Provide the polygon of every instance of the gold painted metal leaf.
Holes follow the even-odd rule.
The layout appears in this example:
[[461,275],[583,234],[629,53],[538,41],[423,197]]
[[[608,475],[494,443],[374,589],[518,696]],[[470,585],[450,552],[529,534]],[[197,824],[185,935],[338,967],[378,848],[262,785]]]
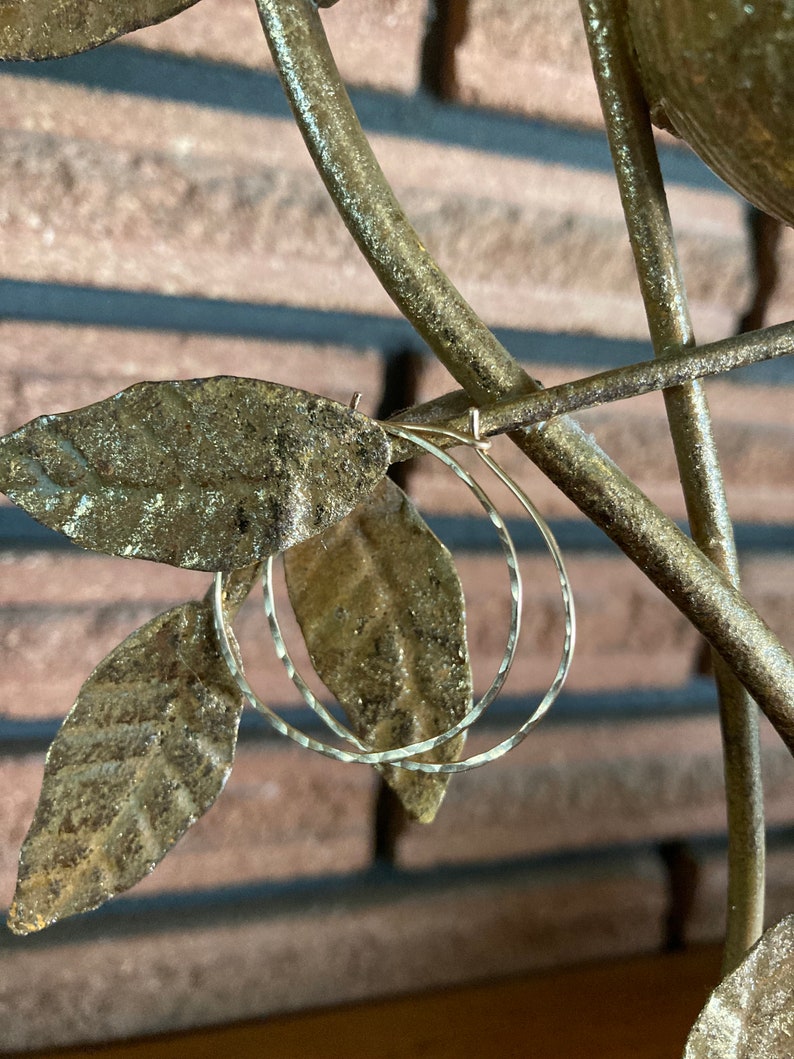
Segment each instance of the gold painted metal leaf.
[[[451,555],[425,523],[404,492],[386,478],[344,521],[285,553],[284,560],[289,595],[317,673],[342,705],[357,735],[372,749],[383,750],[429,738],[446,730],[472,707],[472,682],[465,631],[465,601]],[[411,816],[426,823],[434,818],[443,797],[448,777],[384,766],[380,770]],[[450,761],[461,755],[463,735],[424,756],[427,760]]]
[[768,0],[762,3],[741,3],[736,0],[629,0],[626,12],[642,84],[655,123],[681,136],[716,174],[762,210],[794,226],[794,125],[791,120],[794,95],[791,67],[794,54],[794,1]]
[[70,413],[40,417],[0,440],[0,489],[38,520],[90,549],[208,571],[238,569],[293,545],[345,516],[386,473],[390,450],[387,435],[374,420],[323,397],[265,381],[223,377],[182,381],[140,383],[110,398]]
[[766,932],[737,969],[723,980],[713,992],[690,1033],[684,1053],[684,1059],[790,1059],[794,1053],[794,915],[787,917]]
[[[16,891],[7,924],[17,935],[38,931],[65,917],[92,909],[147,876],[178,839],[214,802],[231,771],[243,699],[221,656],[216,642],[211,604],[208,598],[172,608],[133,633],[102,661],[83,686],[48,753],[40,798],[20,855]],[[239,606],[261,570],[256,566],[232,574],[225,598],[230,617]]]
[[0,0],[0,59],[26,59],[31,60],[64,57],[96,47],[112,39],[136,29],[163,21],[194,4],[198,0]]

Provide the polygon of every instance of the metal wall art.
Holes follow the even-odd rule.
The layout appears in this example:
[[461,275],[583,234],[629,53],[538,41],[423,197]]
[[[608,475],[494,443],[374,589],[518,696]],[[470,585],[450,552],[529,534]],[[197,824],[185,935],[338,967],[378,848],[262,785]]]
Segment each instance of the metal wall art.
[[[523,727],[492,751],[463,759],[465,732],[495,697],[517,647],[521,582],[510,537],[491,502],[477,492],[503,543],[511,578],[513,621],[502,664],[485,699],[474,705],[461,589],[451,558],[404,494],[385,476],[390,464],[424,451],[444,460],[475,492],[480,489],[443,450],[469,444],[504,482],[506,477],[486,453],[488,436],[505,432],[643,571],[711,643],[720,698],[729,814],[729,890],[725,978],[694,1028],[685,1055],[693,1058],[791,1055],[792,949],[790,919],[763,936],[764,842],[756,703],[794,752],[794,660],[740,592],[735,550],[701,377],[794,350],[794,325],[788,324],[702,347],[695,346],[649,116],[682,134],[725,179],[786,222],[794,217],[791,122],[794,0],[755,5],[723,0],[580,0],[655,354],[659,359],[545,390],[509,355],[442,272],[412,228],[372,154],[330,54],[317,7],[311,0],[256,0],[268,43],[299,127],[326,186],[356,241],[397,306],[464,388],[381,424],[323,397],[258,380],[227,378],[141,384],[68,415],[43,416],[0,440],[0,489],[37,519],[87,548],[217,573],[206,597],[159,615],[117,647],[88,678],[48,753],[41,799],[21,853],[18,886],[8,925],[22,935],[97,905],[143,878],[216,798],[231,770],[240,712],[248,699],[283,732],[311,749],[378,767],[416,819],[433,819],[450,773],[485,763],[514,745],[547,710],[562,685],[574,645],[573,608],[563,562],[545,525],[514,482],[506,480],[543,533],[558,571],[567,628],[554,685]],[[569,418],[570,411],[663,388],[693,534],[684,535]],[[188,7],[190,1],[0,0],[0,56],[39,59],[79,52]],[[280,656],[303,696],[345,746],[321,743],[286,725],[248,686],[231,622],[264,568],[265,608]],[[349,728],[318,702],[297,673],[279,627],[271,587],[271,557],[283,551],[290,597],[314,666],[345,712]]]

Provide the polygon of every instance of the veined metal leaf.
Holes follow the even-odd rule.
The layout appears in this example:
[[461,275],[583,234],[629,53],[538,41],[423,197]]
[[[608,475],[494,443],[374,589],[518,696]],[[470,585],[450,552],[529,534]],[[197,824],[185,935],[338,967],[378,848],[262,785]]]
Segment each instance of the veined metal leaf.
[[737,969],[725,978],[713,992],[690,1033],[683,1059],[790,1059],[794,1053],[794,915],[787,917],[766,932]]
[[323,397],[264,381],[221,376],[183,381],[140,383],[106,400],[69,413],[41,417],[0,439],[0,489],[38,520],[90,549],[208,571],[238,569],[293,545],[345,516],[386,473],[390,450],[387,435],[374,420]]
[[[207,599],[174,607],[132,634],[100,663],[83,686],[48,753],[40,798],[21,852],[16,891],[7,924],[17,935],[38,931],[64,917],[92,909],[145,877],[179,838],[214,802],[231,771],[243,699],[221,656],[215,638],[211,603]],[[225,595],[230,616],[238,608],[261,569],[257,566],[232,574]]]
[[136,29],[164,21],[184,9],[193,5],[198,0],[0,0],[0,59],[44,59],[66,56],[87,50]]
[[[442,543],[435,537],[404,493],[386,478],[345,520],[285,553],[284,560],[289,595],[317,673],[342,705],[357,735],[372,749],[383,750],[425,739],[446,730],[472,707],[472,683],[465,632],[465,602],[452,558]],[[433,820],[444,794],[448,777],[384,766],[381,770],[411,816],[424,822]],[[427,760],[450,761],[460,756],[463,735],[424,756]]]

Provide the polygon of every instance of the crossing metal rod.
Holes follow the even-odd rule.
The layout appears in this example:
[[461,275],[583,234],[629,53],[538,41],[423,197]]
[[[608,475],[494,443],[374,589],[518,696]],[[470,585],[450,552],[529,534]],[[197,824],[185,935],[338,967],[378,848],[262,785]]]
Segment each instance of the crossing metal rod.
[[[694,349],[695,340],[649,114],[632,55],[625,0],[579,0],[586,34],[655,356],[664,357],[672,350]],[[757,708],[744,687],[718,656],[714,658],[714,672],[719,697],[728,811],[729,857],[728,915],[723,970],[726,975],[735,969],[763,931],[765,863],[764,813]],[[739,566],[707,400],[702,383],[697,380],[665,390],[664,400],[693,539],[700,549],[739,588]]]
[[[690,349],[679,350],[656,360],[644,361],[541,389],[530,395],[495,401],[482,410],[480,416],[480,433],[484,436],[492,436],[513,431],[563,415],[678,386],[694,379],[716,375],[764,361],[794,354],[794,323],[787,323]],[[449,430],[465,434],[471,400],[463,391],[455,391],[400,413],[400,419],[421,423],[435,422]],[[399,443],[393,447],[394,459],[406,458],[417,453],[407,444]],[[436,443],[443,448],[454,443],[440,434]]]
[[[436,264],[406,218],[372,152],[341,81],[316,9],[310,0],[256,0],[271,52],[298,125],[324,182],[351,233],[392,299],[477,405],[484,406],[501,398],[535,392],[539,387],[499,343]],[[757,700],[794,754],[794,660],[749,603],[703,553],[631,481],[571,419],[562,417],[510,435],[513,441],[635,562],[711,643]]]

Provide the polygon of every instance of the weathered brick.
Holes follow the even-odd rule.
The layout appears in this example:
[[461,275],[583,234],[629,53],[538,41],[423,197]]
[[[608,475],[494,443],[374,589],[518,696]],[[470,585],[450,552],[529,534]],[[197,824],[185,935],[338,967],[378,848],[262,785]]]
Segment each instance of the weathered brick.
[[260,378],[320,393],[347,405],[355,388],[364,393],[360,409],[371,415],[376,410],[382,386],[382,360],[376,351],[359,351],[331,346],[196,335],[4,321],[0,323],[0,348],[3,356],[0,391],[3,395],[1,431],[9,430],[39,415],[69,410],[105,398],[139,381],[176,378],[192,378],[223,374]]
[[576,0],[469,0],[467,32],[456,53],[456,73],[461,101],[499,109],[515,111],[551,120],[590,125],[602,125],[601,112],[591,70],[581,15]]
[[637,856],[564,873],[550,868],[514,873],[505,879],[369,890],[324,900],[316,898],[286,909],[269,901],[236,922],[175,927],[159,935],[134,934],[93,943],[61,945],[57,950],[15,944],[0,956],[3,966],[0,1000],[4,1044],[16,1049],[101,1040],[173,1030],[464,982],[580,961],[654,950],[660,945],[665,893],[657,859]]
[[[243,745],[238,751],[230,779],[213,807],[181,839],[154,871],[130,892],[140,896],[159,892],[196,890],[295,877],[339,875],[368,867],[373,848],[372,813],[376,777],[373,770],[343,766],[286,742]],[[5,807],[0,822],[0,907],[8,907],[13,893],[18,851],[31,820],[40,789],[43,761],[39,755],[0,761],[0,802]]]
[[739,386],[725,382],[709,384],[707,390],[714,417],[714,428],[725,479],[729,507],[734,520],[763,523],[791,523],[794,519],[794,493],[791,488],[794,472],[794,419],[789,395],[786,387]]
[[70,708],[83,682],[102,658],[136,628],[177,601],[159,603],[109,603],[88,607],[62,605],[54,611],[40,608],[5,608],[1,621],[0,643],[9,667],[2,684],[2,713],[7,716],[44,717],[63,715]]
[[[107,285],[390,314],[395,311],[352,243],[288,122],[229,115],[137,100],[131,109],[122,97],[35,85],[16,79],[3,86],[11,98],[3,136],[5,185],[14,189],[4,209],[0,270],[20,278]],[[613,177],[392,137],[375,137],[374,146],[425,243],[484,318],[491,323],[553,331],[566,329],[644,337],[646,329]],[[741,207],[728,196],[677,188],[671,195],[698,334],[704,339],[729,333],[747,288]],[[82,110],[59,124],[64,105]]]
[[[686,941],[693,944],[722,940],[725,930],[727,891],[727,863],[726,854],[694,849],[697,866],[697,878],[694,902],[687,925]],[[789,846],[779,846],[775,844],[768,850],[766,863],[767,879],[765,909],[765,925],[772,926],[790,914],[794,900],[794,850]]]
[[[722,832],[725,826],[725,793],[717,717],[689,719],[540,725],[522,744],[496,763],[453,778],[437,820],[430,826],[408,824],[398,842],[398,863],[411,868],[479,859],[485,861],[582,847],[680,838]],[[794,771],[787,750],[765,725],[764,756],[768,819],[779,825],[793,822]],[[467,747],[470,754],[496,742],[492,734],[470,736]]]
[[[769,394],[769,390],[742,387],[741,395],[756,414],[755,421],[737,420],[723,413],[720,400],[712,401],[715,435],[731,513],[735,519],[752,522],[790,522],[794,517],[794,491],[791,487],[794,473],[794,434],[788,410],[778,419],[774,405],[786,397],[785,393]],[[621,467],[667,509],[673,502],[672,514],[684,517],[681,490],[667,422],[660,398],[655,394],[652,399],[642,398],[621,407],[602,411],[594,410],[580,417],[583,425],[592,432],[608,453],[614,456]],[[763,400],[768,394],[771,398],[766,406]]]
[[794,319],[794,228],[783,226],[777,257],[779,272],[777,284],[770,301],[767,322],[769,324],[788,322]]
[[[321,15],[340,72],[347,82],[407,93],[418,87],[419,57],[426,19],[426,0],[382,0],[376,7],[363,0],[347,0],[342,6]],[[199,4],[162,24],[144,29],[122,39],[123,43],[257,68],[273,68],[255,6],[242,0],[203,0]]]
[[[698,639],[686,621],[637,570],[620,560],[590,559],[571,555],[566,561],[576,603],[578,648],[569,679],[569,688],[585,689],[678,684],[687,678]],[[519,653],[505,690],[512,695],[548,687],[559,662],[563,633],[562,606],[555,570],[548,557],[532,555],[522,558],[522,570],[526,585],[526,600]],[[457,563],[467,595],[467,618],[477,686],[482,690],[490,681],[502,656],[507,631],[509,598],[501,559],[497,557],[463,557]]]
[[[456,51],[456,77],[457,97],[461,102],[522,114],[552,122],[595,128],[603,127],[603,118],[590,62],[580,7],[575,0],[468,0],[466,32]],[[677,138],[663,131],[655,130],[657,140],[686,150]]]
[[0,603],[3,607],[36,608],[42,616],[48,608],[54,615],[58,607],[88,610],[87,605],[97,608],[116,605],[159,606],[203,596],[211,581],[210,575],[141,560],[126,560],[81,550],[63,553],[34,551],[30,552],[0,552]]
[[[120,641],[153,616],[182,601],[203,596],[210,576],[142,562],[91,556],[41,553],[20,557],[8,552],[0,565],[6,576],[0,579],[0,642],[4,651],[4,670],[0,690],[0,712],[10,716],[52,716],[66,711],[92,668]],[[570,557],[568,565],[576,600],[579,628],[579,647],[570,678],[570,688],[586,689],[679,684],[687,679],[699,641],[682,616],[635,570],[622,561]],[[530,555],[522,563],[527,586],[522,643],[505,691],[511,695],[537,692],[550,684],[559,659],[563,637],[560,593],[553,566],[546,557]],[[460,556],[457,563],[467,594],[469,636],[476,688],[484,692],[501,662],[509,619],[509,592],[502,560],[497,556]],[[236,623],[250,680],[269,702],[288,705],[301,703],[271,647],[257,589]],[[302,671],[312,673],[281,582],[277,579],[277,598],[288,642]],[[776,599],[781,621],[790,611],[784,595]]]
[[33,815],[40,788],[43,761],[41,755],[27,755],[18,759],[0,758],[0,799],[3,809],[0,819],[0,907],[7,908],[10,903],[17,871],[18,853]]
[[[677,609],[662,596],[637,568],[621,557],[566,556],[577,613],[577,651],[569,679],[571,688],[584,689],[680,685],[690,675],[699,643],[698,636]],[[515,694],[548,686],[557,664],[562,636],[562,610],[552,561],[542,556],[526,555],[522,559],[526,596],[522,639],[516,663],[516,678],[506,687]],[[497,558],[479,558],[458,557],[458,566],[467,594],[469,627],[477,685],[482,688],[496,668],[504,646],[507,622],[506,577]],[[786,644],[793,646],[789,559],[747,560],[744,585],[747,596]]]
[[[9,579],[3,579],[10,597],[19,592],[24,601],[7,602],[0,613],[0,638],[5,668],[0,687],[0,714],[16,717],[56,716],[67,712],[85,679],[101,659],[132,632],[158,614],[186,600],[203,597],[211,577],[142,562],[45,554],[27,558],[19,565],[28,576],[14,576],[20,572],[13,560],[8,562]],[[245,658],[247,674],[254,688],[271,704],[303,705],[273,650],[261,608],[261,594],[257,591],[235,624]],[[284,589],[278,589],[285,626],[300,667],[308,669],[299,635],[290,622]],[[51,594],[62,578],[67,587],[84,579],[72,601],[67,596],[53,601]],[[32,601],[39,589],[46,602]]]
[[[78,554],[36,553],[18,557],[13,551],[0,558],[1,641],[5,666],[0,687],[0,713],[16,717],[51,716],[66,712],[92,668],[128,634],[155,615],[184,600],[202,597],[210,582],[209,576],[144,562]],[[573,555],[566,558],[577,610],[578,643],[568,685],[572,691],[680,685],[690,678],[700,640],[682,616],[626,559]],[[550,684],[560,656],[562,641],[562,607],[553,564],[543,555],[526,554],[521,560],[526,586],[522,641],[504,692],[512,696],[537,694]],[[496,555],[475,556],[462,554],[455,557],[467,597],[469,638],[476,689],[481,694],[490,682],[502,658],[509,619],[509,595],[503,561]],[[274,653],[257,589],[235,624],[251,683],[269,703],[283,705],[302,704]],[[790,560],[752,559],[745,564],[745,593],[784,642],[791,645],[794,622],[790,592]],[[313,673],[280,579],[276,577],[276,594],[285,634],[300,670]]]
[[791,578],[787,558],[781,555],[748,560],[744,563],[742,584],[745,594],[761,613],[776,634],[791,650],[794,646],[791,635],[794,619],[794,599],[791,592]]

